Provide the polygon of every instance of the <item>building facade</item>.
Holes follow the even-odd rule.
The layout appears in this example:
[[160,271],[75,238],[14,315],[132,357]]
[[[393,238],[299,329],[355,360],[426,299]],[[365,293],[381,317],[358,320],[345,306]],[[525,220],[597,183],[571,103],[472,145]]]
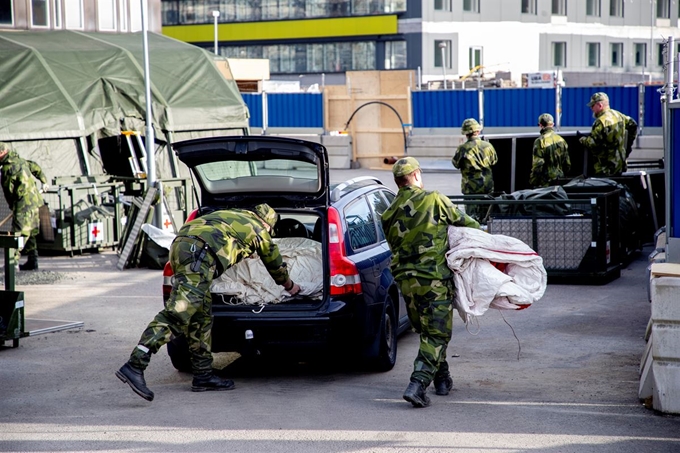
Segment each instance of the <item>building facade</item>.
[[[30,30],[34,31],[45,30],[69,30],[89,32],[105,32],[120,33],[137,32],[142,30],[142,13],[140,0],[0,0],[0,30],[7,29]],[[148,26],[150,31],[161,33],[161,9],[160,0],[147,0],[149,9]]]

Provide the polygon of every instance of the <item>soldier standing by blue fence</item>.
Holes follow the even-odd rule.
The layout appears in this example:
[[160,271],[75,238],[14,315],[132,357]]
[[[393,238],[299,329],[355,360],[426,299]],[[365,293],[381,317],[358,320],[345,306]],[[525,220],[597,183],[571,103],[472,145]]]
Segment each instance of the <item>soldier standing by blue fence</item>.
[[626,160],[632,149],[632,145],[636,138],[638,126],[635,120],[630,117],[610,108],[608,95],[602,91],[592,95],[588,105],[591,109],[595,118],[590,135],[579,138],[580,143],[588,150],[595,160],[593,166],[596,177],[620,176],[627,169]]
[[551,114],[545,113],[539,116],[538,121],[541,136],[534,141],[532,157],[532,168],[529,181],[533,188],[547,187],[553,184],[556,179],[564,177],[565,173],[569,171],[571,167],[571,163],[568,151],[568,146],[565,140],[554,131],[554,120]]
[[425,390],[434,380],[435,394],[447,396],[453,385],[446,357],[446,349],[452,335],[452,304],[454,296],[453,275],[446,263],[445,253],[448,249],[448,226],[453,225],[479,228],[478,222],[458,210],[447,197],[436,191],[424,190],[421,170],[418,161],[410,156],[398,160],[393,167],[394,180],[399,189],[396,197],[382,216],[382,226],[392,253],[391,269],[406,302],[408,316],[413,329],[420,334],[420,345],[408,387],[402,397],[416,407],[424,407],[431,404]]
[[[452,160],[453,165],[461,171],[461,190],[464,195],[487,195],[492,193],[494,189],[493,175],[491,167],[497,163],[497,155],[493,146],[479,137],[482,127],[474,118],[467,118],[462,124],[461,133],[467,137],[467,141],[459,147]],[[467,214],[479,221],[484,217],[484,205],[467,204],[465,209]]]
[[193,372],[192,391],[196,392],[234,389],[234,382],[229,379],[223,379],[213,374],[212,366],[211,341],[212,318],[211,309],[212,299],[210,288],[213,278],[240,261],[254,254],[258,255],[276,283],[282,285],[291,296],[299,292],[301,288],[289,278],[288,270],[270,233],[277,222],[278,214],[266,204],[260,204],[249,210],[222,210],[206,214],[184,224],[170,247],[169,259],[174,273],[172,290],[164,310],[158,313],[142,334],[128,361],[115,374],[122,381],[129,384],[133,391],[148,401],[153,401],[154,394],[147,386],[143,374],[150,361],[150,357],[174,337],[185,336],[189,346]]

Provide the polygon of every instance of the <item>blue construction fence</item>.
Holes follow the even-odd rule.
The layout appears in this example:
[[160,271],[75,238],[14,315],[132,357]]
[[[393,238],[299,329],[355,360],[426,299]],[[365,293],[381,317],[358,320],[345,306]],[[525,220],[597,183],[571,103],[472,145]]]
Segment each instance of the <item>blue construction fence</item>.
[[[521,88],[493,88],[489,89],[413,91],[411,95],[413,128],[459,128],[464,119],[472,117],[482,120],[485,127],[535,127],[540,113],[550,113],[557,118],[558,105],[562,108],[558,124],[565,128],[590,127],[593,121],[592,113],[587,104],[592,94],[599,91],[607,93],[612,107],[633,118],[644,127],[662,127],[662,108],[658,86],[639,85],[635,86],[605,87]],[[324,128],[323,93],[245,93],[241,94],[250,111],[250,126],[265,129],[270,127],[291,128]]]

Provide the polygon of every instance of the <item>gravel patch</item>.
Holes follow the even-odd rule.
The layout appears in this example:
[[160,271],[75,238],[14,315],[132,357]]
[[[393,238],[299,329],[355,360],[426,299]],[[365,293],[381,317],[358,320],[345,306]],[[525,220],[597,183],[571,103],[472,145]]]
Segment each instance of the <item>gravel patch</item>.
[[[15,275],[15,285],[45,285],[52,284],[64,280],[77,280],[77,275],[72,272],[66,273],[62,272],[46,271],[37,270],[39,271],[23,271],[25,272],[18,271]],[[2,278],[0,282],[0,286],[4,287],[4,278]],[[4,268],[2,272],[4,273]]]

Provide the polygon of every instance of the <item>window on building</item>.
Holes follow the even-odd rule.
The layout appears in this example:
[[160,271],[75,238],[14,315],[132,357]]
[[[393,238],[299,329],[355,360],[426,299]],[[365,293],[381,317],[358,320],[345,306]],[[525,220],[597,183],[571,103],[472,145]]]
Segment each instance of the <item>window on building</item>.
[[536,15],[537,13],[537,0],[522,0],[521,7],[522,14],[523,13]]
[[476,70],[474,71],[480,70],[483,63],[483,47],[473,46],[475,47],[470,47],[469,52],[469,67],[470,71]]
[[566,67],[566,42],[552,42],[552,58],[553,66],[558,67]]
[[31,23],[33,27],[49,27],[49,5],[46,0],[31,0]]
[[663,43],[659,43],[656,47],[657,47],[657,66],[661,66],[663,67],[665,63],[664,56],[664,49],[665,45]]
[[634,52],[635,56],[634,59],[636,67],[647,67],[647,62],[646,60],[647,56],[646,43],[634,43]]
[[451,68],[451,60],[452,44],[451,40],[434,40],[434,63],[435,67],[442,67],[445,65],[446,68]]
[[83,29],[83,9],[82,0],[64,0],[65,24],[66,29]]
[[588,67],[596,67],[594,68],[600,67],[600,43],[587,43],[587,56],[588,60],[587,63]]
[[51,3],[53,15],[53,28],[58,29],[62,28],[62,17],[61,0],[51,0]]
[[615,17],[619,17],[623,18],[624,16],[624,0],[610,0],[610,16]]
[[452,0],[434,0],[434,9],[440,11],[451,11],[452,9]]
[[119,4],[120,18],[119,23],[120,31],[126,32],[128,29],[128,0],[119,0]]
[[406,41],[389,41],[385,43],[385,69],[405,69],[407,66],[407,50]]
[[611,67],[623,67],[623,43],[610,43]]
[[306,73],[343,72],[349,70],[376,70],[376,59],[375,42],[367,41],[365,42],[309,44],[289,44],[258,46],[226,46],[220,47],[220,54],[230,58],[247,58],[251,59],[262,58],[269,59],[271,73]]
[[600,8],[601,4],[601,0],[586,0],[586,15],[589,16],[600,17],[601,15],[601,10]]
[[9,25],[13,24],[13,0],[0,0],[0,24]]
[[116,4],[115,0],[97,0],[97,9],[98,29],[105,31],[116,31]]
[[555,15],[562,16],[566,16],[567,14],[567,4],[566,0],[552,0],[552,14]]
[[670,0],[656,0],[656,17],[659,18],[670,18]]
[[478,13],[480,12],[480,1],[478,0],[463,0],[463,11],[467,12]]

